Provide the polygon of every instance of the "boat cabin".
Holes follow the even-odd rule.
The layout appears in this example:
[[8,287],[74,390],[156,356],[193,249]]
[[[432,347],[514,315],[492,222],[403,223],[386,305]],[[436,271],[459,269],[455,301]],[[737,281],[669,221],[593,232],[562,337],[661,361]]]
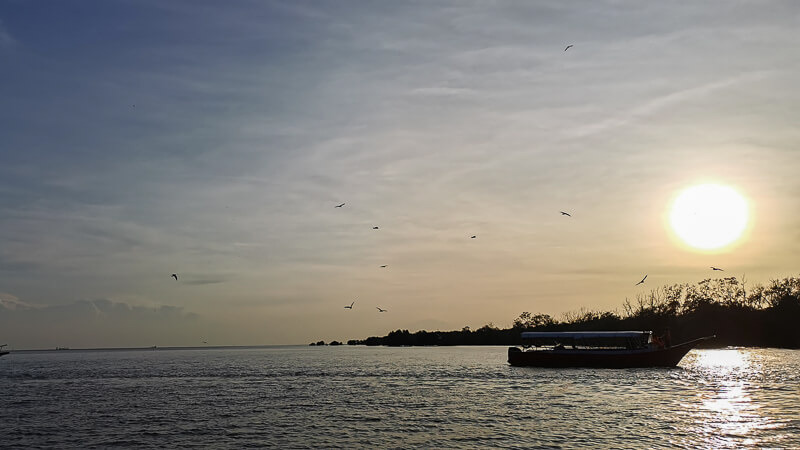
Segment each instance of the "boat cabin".
[[580,332],[521,332],[523,346],[527,351],[538,350],[583,349],[581,350],[598,349],[610,350],[615,349],[642,349],[654,346],[654,339],[651,331],[584,331]]

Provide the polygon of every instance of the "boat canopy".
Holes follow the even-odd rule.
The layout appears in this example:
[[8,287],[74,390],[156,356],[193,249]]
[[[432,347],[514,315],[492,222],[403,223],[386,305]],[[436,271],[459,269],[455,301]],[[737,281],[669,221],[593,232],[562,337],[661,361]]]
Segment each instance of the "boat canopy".
[[644,335],[648,335],[652,333],[651,331],[584,331],[582,332],[522,332],[520,336],[524,339],[591,339],[614,338],[640,338]]
[[602,348],[640,348],[645,346],[651,341],[652,331],[586,331],[584,332],[522,332],[521,337],[528,345],[532,345],[537,347],[544,346],[552,346],[556,347],[563,346],[581,347]]

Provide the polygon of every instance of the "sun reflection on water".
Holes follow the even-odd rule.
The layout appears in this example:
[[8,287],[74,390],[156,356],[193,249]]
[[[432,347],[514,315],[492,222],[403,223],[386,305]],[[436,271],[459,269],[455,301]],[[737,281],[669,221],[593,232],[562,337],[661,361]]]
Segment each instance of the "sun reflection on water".
[[696,361],[697,366],[704,369],[717,372],[720,375],[729,373],[735,370],[747,370],[751,364],[749,356],[744,350],[738,349],[718,349],[716,350],[707,350],[700,353]]
[[742,446],[757,446],[766,444],[759,439],[760,431],[776,426],[775,420],[764,413],[761,403],[753,400],[753,392],[760,388],[759,380],[762,376],[762,368],[760,362],[745,349],[700,350],[691,364],[691,369],[697,377],[692,377],[699,388],[694,398],[683,405],[692,417],[693,429],[691,433],[700,438],[713,448],[730,448]]

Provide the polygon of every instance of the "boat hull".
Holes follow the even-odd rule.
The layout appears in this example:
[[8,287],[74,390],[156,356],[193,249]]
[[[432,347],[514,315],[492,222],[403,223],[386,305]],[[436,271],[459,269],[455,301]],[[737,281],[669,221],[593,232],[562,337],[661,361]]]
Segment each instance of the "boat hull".
[[702,338],[667,348],[604,350],[576,350],[570,349],[522,351],[516,347],[509,348],[508,355],[508,363],[513,366],[551,367],[581,367],[614,368],[661,367],[675,367],[686,354],[700,342],[709,338]]

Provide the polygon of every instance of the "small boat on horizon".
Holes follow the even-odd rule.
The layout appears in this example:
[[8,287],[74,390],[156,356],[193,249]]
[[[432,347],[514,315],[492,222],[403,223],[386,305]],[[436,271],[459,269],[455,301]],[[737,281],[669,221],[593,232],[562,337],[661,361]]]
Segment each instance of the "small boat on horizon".
[[10,351],[4,350],[4,347],[8,346],[6,345],[8,344],[3,344],[1,345],[0,346],[0,356],[2,356],[10,353]]
[[554,367],[585,367],[608,368],[653,367],[675,367],[686,354],[698,344],[716,336],[707,336],[682,343],[674,346],[670,344],[668,335],[663,339],[654,336],[652,331],[587,331],[583,332],[521,332],[523,343],[521,347],[517,346],[508,348],[508,363],[513,366]]

